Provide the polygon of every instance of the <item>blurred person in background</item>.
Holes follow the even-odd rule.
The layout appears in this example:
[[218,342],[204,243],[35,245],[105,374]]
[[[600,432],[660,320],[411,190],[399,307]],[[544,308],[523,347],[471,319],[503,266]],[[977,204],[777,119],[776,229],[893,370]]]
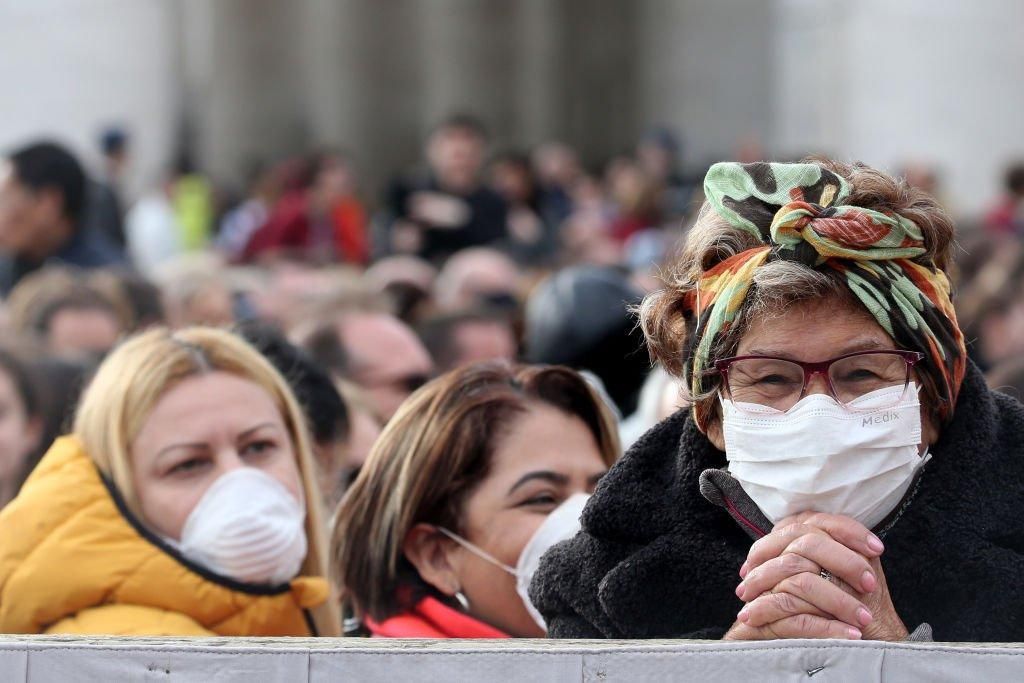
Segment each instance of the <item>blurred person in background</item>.
[[42,422],[41,435],[38,448],[30,452],[19,481],[19,490],[23,481],[31,474],[39,460],[59,437],[71,431],[75,411],[84,388],[96,368],[97,358],[64,359],[46,355],[26,355],[31,373],[38,391],[38,412]]
[[562,252],[561,259],[563,263],[601,265],[611,266],[620,264],[623,258],[621,243],[612,235],[612,227],[616,217],[616,207],[609,199],[601,182],[593,176],[580,175],[572,186],[573,211],[557,228]]
[[169,187],[169,196],[178,232],[178,241],[184,252],[204,250],[212,239],[216,206],[214,187],[207,177],[196,168],[190,153],[182,150],[175,164],[173,178]]
[[985,226],[989,233],[996,237],[1014,237],[1019,239],[1024,237],[1024,162],[1014,163],[1006,172],[1004,180],[1005,193],[1001,200],[987,212],[984,221]]
[[438,373],[443,373],[455,368],[483,361],[494,360],[515,361],[518,356],[518,347],[514,330],[506,315],[483,310],[438,315],[425,320],[418,330],[419,337],[434,360]]
[[630,307],[638,305],[643,295],[626,273],[617,268],[588,266],[578,266],[557,272],[539,284],[531,294],[526,307],[525,358],[528,362],[558,364],[593,373],[602,383],[621,416],[628,416],[636,410],[640,390],[650,370],[650,362],[645,351],[642,332],[638,328]]
[[518,262],[528,265],[542,264],[550,260],[557,245],[553,228],[556,224],[548,224],[541,217],[541,195],[530,159],[527,155],[510,151],[495,158],[489,169],[490,186],[507,202],[508,237],[505,246]]
[[343,263],[364,264],[369,258],[366,211],[356,195],[355,180],[350,160],[341,152],[334,150],[324,150],[316,154],[311,165],[311,178],[307,188],[286,194],[274,205],[265,224],[254,233],[244,249],[243,258],[248,261],[276,257],[292,257],[312,263]]
[[22,277],[46,264],[62,264],[87,268],[96,268],[120,263],[122,259],[117,249],[102,234],[87,228],[82,222],[86,196],[86,177],[77,159],[65,148],[55,143],[43,141],[30,144],[11,153],[0,165],[0,293],[7,294]]
[[640,168],[655,187],[658,213],[670,222],[677,222],[689,213],[696,187],[696,183],[683,174],[680,167],[682,152],[682,146],[677,135],[665,127],[653,127],[644,133],[637,144],[636,159]]
[[336,386],[348,410],[350,428],[341,475],[342,486],[340,494],[345,492],[358,475],[372,448],[382,431],[384,423],[376,416],[376,412],[361,388],[350,382],[337,379]]
[[126,239],[124,223],[125,209],[123,198],[125,174],[130,161],[130,135],[121,127],[110,127],[102,131],[99,137],[99,148],[101,156],[101,166],[98,178],[89,182],[88,195],[84,223],[87,229],[104,235],[109,243],[123,252],[126,247]]
[[142,195],[127,212],[125,220],[125,229],[127,252],[133,265],[142,273],[150,275],[165,263],[180,257],[185,251],[183,238],[172,202],[174,187],[174,180],[169,176],[162,179],[159,184]]
[[222,220],[214,245],[217,250],[230,262],[238,262],[243,258],[246,249],[255,234],[266,225],[272,209],[278,200],[283,189],[284,175],[284,164],[270,166],[258,166],[250,170],[246,196],[240,204],[228,211]]
[[250,322],[239,326],[237,332],[269,360],[287,382],[306,416],[322,499],[328,515],[332,512],[344,490],[346,471],[349,461],[347,452],[352,429],[350,412],[328,373],[300,348],[292,344],[279,332],[264,324]]
[[578,158],[574,150],[564,143],[553,141],[541,144],[533,151],[531,158],[538,185],[538,206],[541,218],[549,225],[559,226],[575,211],[575,203],[572,189],[582,174]]
[[288,330],[320,314],[336,300],[343,300],[363,290],[360,271],[354,267],[339,265],[320,266],[292,261],[278,261],[268,266],[235,266],[224,272],[224,279],[234,297],[236,314],[239,319],[258,319],[275,325],[284,330]]
[[32,374],[30,366],[9,350],[0,349],[0,510],[13,499],[26,475],[26,469],[33,465],[32,455],[40,448],[44,424],[39,396],[38,378]]
[[606,171],[606,181],[611,198],[616,208],[616,214],[610,226],[610,231],[614,238],[621,243],[638,233],[661,227],[662,216],[659,201],[658,187],[655,182],[639,164],[630,158],[619,158],[610,163]]
[[429,380],[434,371],[433,361],[414,331],[378,304],[356,301],[344,307],[314,318],[306,327],[295,331],[294,338],[322,366],[337,378],[352,382],[362,389],[380,421],[387,422],[410,394]]
[[96,364],[103,358],[129,328],[130,313],[125,302],[113,299],[90,282],[91,273],[61,267],[51,266],[35,272],[21,280],[11,293],[8,302],[12,330],[25,341],[31,343],[40,353],[67,360]]
[[451,257],[440,271],[434,284],[434,301],[438,312],[450,313],[482,308],[505,311],[512,317],[518,312],[522,273],[514,261],[498,250],[485,247],[477,247],[462,250]]
[[442,121],[431,133],[426,144],[427,172],[395,180],[388,190],[385,200],[386,214],[385,237],[388,252],[416,254],[436,264],[460,249],[491,244],[504,240],[507,236],[507,210],[504,200],[495,192],[483,184],[481,176],[488,138],[483,125],[473,117],[457,114]]
[[552,544],[575,533],[584,501],[620,453],[613,419],[593,389],[578,374],[565,368],[513,366],[502,363],[485,363],[458,369],[431,382],[406,402],[378,440],[339,509],[333,532],[332,551],[343,598],[375,636],[401,638],[474,638],[541,637],[546,633],[522,593],[539,556]]
[[200,253],[181,257],[163,264],[154,274],[154,282],[161,288],[167,320],[170,327],[179,328],[195,325],[228,326],[235,322],[235,301],[220,259],[216,255]]
[[152,327],[166,325],[166,318],[160,289],[145,277],[133,271],[122,269],[112,270],[103,269],[90,272],[87,280],[89,285],[114,303],[122,314],[122,318],[126,325],[125,333],[134,333],[146,330]]
[[296,636],[337,635],[340,622],[327,580],[322,504],[304,416],[283,378],[256,350],[231,333],[195,327],[175,333],[155,329],[126,342],[104,362],[83,397],[71,436],[57,440],[0,518],[0,632],[13,633],[152,635]]
[[968,355],[984,371],[990,371],[994,366],[1024,353],[1024,242],[995,240],[988,236],[981,236],[981,242],[967,243],[967,251],[960,260],[960,281],[958,285],[957,315],[968,343]]
[[433,290],[438,273],[437,268],[421,258],[405,255],[396,255],[382,258],[370,266],[365,272],[363,277],[364,285],[369,292],[383,294],[391,300],[396,316],[408,325],[415,326],[434,309]]
[[1024,281],[1018,278],[1008,290],[988,300],[980,313],[977,325],[978,337],[976,342],[977,356],[983,368],[990,370],[1007,361],[1024,356]]
[[44,352],[54,357],[70,360],[100,360],[113,348],[125,330],[122,319],[113,303],[104,295],[92,288],[79,288],[55,296],[41,309],[33,327],[34,337],[41,342]]

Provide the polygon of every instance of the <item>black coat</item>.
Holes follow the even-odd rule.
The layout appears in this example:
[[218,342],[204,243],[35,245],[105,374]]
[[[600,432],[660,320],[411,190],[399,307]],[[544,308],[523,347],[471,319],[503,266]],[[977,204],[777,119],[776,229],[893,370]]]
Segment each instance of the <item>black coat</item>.
[[[707,501],[699,491],[701,472],[726,465],[724,454],[707,441],[684,410],[651,430],[607,474],[583,514],[583,532],[545,555],[531,587],[531,599],[546,619],[551,638],[719,638],[731,627],[742,604],[734,593],[752,539],[725,510]],[[1024,641],[1024,413],[1024,407],[1013,398],[988,390],[978,369],[970,364],[952,421],[945,426],[908,504],[883,537],[886,548],[881,560],[895,609],[910,630],[925,622],[932,625],[936,641]]]

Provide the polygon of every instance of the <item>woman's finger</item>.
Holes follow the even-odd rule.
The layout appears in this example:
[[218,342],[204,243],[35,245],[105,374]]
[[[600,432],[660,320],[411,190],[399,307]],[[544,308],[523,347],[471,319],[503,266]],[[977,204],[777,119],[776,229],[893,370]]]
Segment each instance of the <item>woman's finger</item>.
[[[836,540],[851,549],[868,557],[876,557],[881,555],[884,550],[884,543],[861,523],[847,516],[816,512],[806,512],[791,518],[797,523],[814,526],[826,532]],[[785,525],[787,520],[782,520],[779,525]]]
[[821,568],[813,561],[801,555],[793,553],[784,553],[778,557],[773,558],[750,570],[745,576],[736,589],[737,598],[749,603],[765,592],[769,591],[786,578],[803,572],[819,573]]
[[[827,535],[821,534],[804,534],[789,544],[780,557],[785,557],[792,554],[805,558],[820,567],[816,574],[823,568],[843,581],[859,593],[872,593],[877,587],[877,578],[868,559]],[[766,586],[761,590],[767,590],[773,586]],[[795,566],[796,562],[790,563]]]
[[[820,575],[812,573],[803,573],[785,579],[774,588],[773,593],[787,593],[808,603],[833,618],[860,629],[870,624],[873,620],[873,615],[864,603]],[[759,609],[760,619],[769,619],[763,613],[764,609]],[[771,607],[771,602],[764,606]]]
[[[753,543],[748,553],[746,561],[743,566],[747,571],[751,570],[769,560],[780,556],[788,545],[801,536],[808,534],[827,535],[825,531],[817,527],[800,523],[795,523],[777,527],[770,533]],[[745,576],[745,572],[741,570],[741,574]]]
[[857,640],[862,639],[862,633],[859,629],[837,620],[824,618],[816,615],[804,613],[788,617],[761,627],[762,632],[768,634],[768,638],[784,639],[789,638],[831,638]]
[[870,563],[864,557],[821,533],[807,533],[786,547],[782,554],[755,567],[746,573],[736,589],[736,597],[745,602],[749,602],[766,591],[770,591],[783,580],[804,572],[820,574],[822,569],[826,569],[838,579],[848,585],[858,593],[873,593],[878,586],[878,580]]
[[782,592],[766,593],[758,597],[741,609],[737,616],[737,620],[751,627],[761,627],[779,620],[799,614],[811,614],[830,620],[833,616],[821,610],[811,603],[790,593]]
[[[826,534],[848,548],[869,558],[877,557],[881,552],[881,542],[862,525],[851,518],[817,513],[804,521],[777,525],[772,532],[755,542],[751,547],[746,560],[740,572],[744,578],[748,571],[768,560],[780,556],[787,546],[801,536],[809,534]],[[855,581],[852,585],[859,585],[859,581]]]

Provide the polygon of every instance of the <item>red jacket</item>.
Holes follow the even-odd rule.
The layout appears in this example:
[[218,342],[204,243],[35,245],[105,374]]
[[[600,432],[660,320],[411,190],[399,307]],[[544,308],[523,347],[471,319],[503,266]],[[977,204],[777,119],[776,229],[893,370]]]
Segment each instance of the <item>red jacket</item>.
[[[316,248],[309,215],[308,196],[303,192],[295,192],[281,198],[273,209],[265,225],[253,234],[244,252],[243,260],[250,260],[264,253],[277,251],[290,252],[303,252]],[[331,240],[335,258],[342,262],[364,264],[368,260],[369,252],[367,234],[367,222],[364,209],[356,199],[350,198],[341,201],[332,209],[330,218]]]
[[409,611],[389,618],[379,623],[367,618],[366,625],[374,637],[395,638],[421,638],[438,639],[461,638],[508,638],[508,635],[459,611],[449,607],[432,597],[425,597]]

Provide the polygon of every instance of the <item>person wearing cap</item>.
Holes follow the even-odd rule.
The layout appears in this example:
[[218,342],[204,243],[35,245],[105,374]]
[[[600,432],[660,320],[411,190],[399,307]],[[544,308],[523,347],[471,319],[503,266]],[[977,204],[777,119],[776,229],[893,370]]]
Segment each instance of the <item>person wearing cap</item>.
[[869,166],[812,158],[800,164],[715,164],[705,178],[706,203],[662,289],[645,299],[640,315],[651,353],[687,387],[692,408],[680,411],[648,432],[605,477],[582,515],[582,533],[546,554],[529,592],[554,637],[727,639],[828,638],[885,640],[1014,641],[1024,639],[1021,526],[1015,513],[1024,501],[1024,406],[987,388],[979,370],[968,360],[946,277],[954,233],[951,219],[930,196]]

